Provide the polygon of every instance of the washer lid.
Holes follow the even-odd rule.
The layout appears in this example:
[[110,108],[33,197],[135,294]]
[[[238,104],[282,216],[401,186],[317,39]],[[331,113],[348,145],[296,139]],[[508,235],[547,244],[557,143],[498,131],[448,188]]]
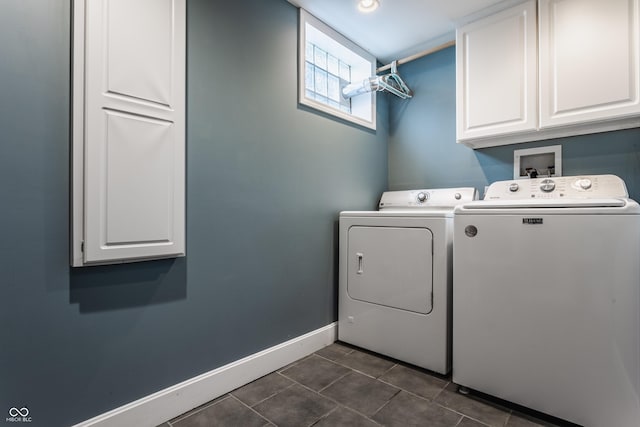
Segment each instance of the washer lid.
[[479,201],[472,203],[468,203],[463,208],[469,210],[480,209],[495,209],[528,208],[576,208],[599,207],[625,207],[628,203],[628,199],[537,199],[526,199],[522,200],[497,200]]

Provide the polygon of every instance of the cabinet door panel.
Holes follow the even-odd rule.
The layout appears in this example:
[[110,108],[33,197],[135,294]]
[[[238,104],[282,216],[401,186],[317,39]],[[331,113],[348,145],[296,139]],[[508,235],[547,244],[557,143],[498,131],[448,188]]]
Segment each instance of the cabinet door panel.
[[[107,91],[167,105],[170,105],[172,74],[172,44],[174,36],[172,29],[173,14],[172,9],[172,0],[137,0],[133,1],[119,0],[110,0],[105,3],[107,11],[104,17],[106,52],[108,59],[106,63]],[[152,16],[153,18],[142,22],[141,17]]]
[[546,127],[618,118],[640,113],[639,92],[640,87],[638,25],[638,0],[540,0],[540,104],[541,126]]
[[184,255],[185,151],[185,0],[86,0],[85,58],[84,197],[84,262],[89,264]]
[[534,0],[464,26],[458,29],[456,57],[457,65],[457,135],[459,140],[511,133],[536,129],[537,123],[536,93],[537,69],[536,9]]
[[110,246],[137,243],[162,242],[169,243],[171,235],[170,231],[173,215],[174,193],[173,189],[175,178],[172,166],[175,140],[172,123],[113,112],[106,111],[107,131],[105,140],[106,150],[101,167],[106,171],[106,179],[100,182],[105,186],[99,190],[104,196],[103,202],[106,231],[105,245]]

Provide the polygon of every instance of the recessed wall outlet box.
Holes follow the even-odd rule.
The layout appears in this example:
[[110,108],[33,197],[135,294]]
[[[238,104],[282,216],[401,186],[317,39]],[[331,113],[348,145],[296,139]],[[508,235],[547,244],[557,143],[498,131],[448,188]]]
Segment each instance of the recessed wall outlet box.
[[532,178],[548,176],[551,177],[558,176],[562,176],[562,166],[561,162],[562,152],[562,145],[551,146],[527,149],[514,150],[514,179]]

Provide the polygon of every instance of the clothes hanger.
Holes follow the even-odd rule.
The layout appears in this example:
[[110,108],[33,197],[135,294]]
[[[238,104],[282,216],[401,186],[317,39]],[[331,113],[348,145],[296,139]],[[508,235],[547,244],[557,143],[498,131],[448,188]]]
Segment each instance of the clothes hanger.
[[348,99],[361,94],[376,91],[387,91],[403,99],[411,98],[414,94],[405,83],[397,71],[397,61],[393,61],[391,64],[391,73],[384,75],[371,77],[360,82],[352,83],[345,86],[342,91],[342,94],[344,98]]
[[411,98],[413,95],[413,93],[405,83],[397,71],[397,61],[393,61],[391,64],[391,73],[383,76],[379,76],[381,81],[380,83],[384,90],[388,91],[399,97],[403,99]]

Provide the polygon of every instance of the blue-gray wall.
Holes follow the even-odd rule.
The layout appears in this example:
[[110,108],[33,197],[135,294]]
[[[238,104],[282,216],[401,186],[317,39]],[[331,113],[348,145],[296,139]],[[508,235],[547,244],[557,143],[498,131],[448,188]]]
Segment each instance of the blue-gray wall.
[[0,225],[0,421],[12,406],[30,408],[33,426],[64,426],[79,422],[227,363],[333,322],[336,318],[336,219],[341,209],[373,209],[387,182],[388,110],[384,99],[379,100],[378,132],[351,126],[297,106],[297,10],[284,0],[238,2],[203,0],[188,0],[187,257],[173,260],[73,269],[69,267],[69,120],[70,2],[63,0],[3,0],[0,6]]
[[581,136],[474,150],[455,142],[455,46],[400,66],[399,72],[410,88],[414,89],[415,95],[411,100],[392,99],[390,103],[389,174],[389,188],[393,190],[416,188],[430,188],[464,186],[474,186],[482,194],[485,185],[498,180],[508,180],[513,178],[513,150],[551,145],[562,145],[562,163],[563,175],[597,174],[611,173],[620,176],[626,183],[631,197],[640,201],[640,128]]

